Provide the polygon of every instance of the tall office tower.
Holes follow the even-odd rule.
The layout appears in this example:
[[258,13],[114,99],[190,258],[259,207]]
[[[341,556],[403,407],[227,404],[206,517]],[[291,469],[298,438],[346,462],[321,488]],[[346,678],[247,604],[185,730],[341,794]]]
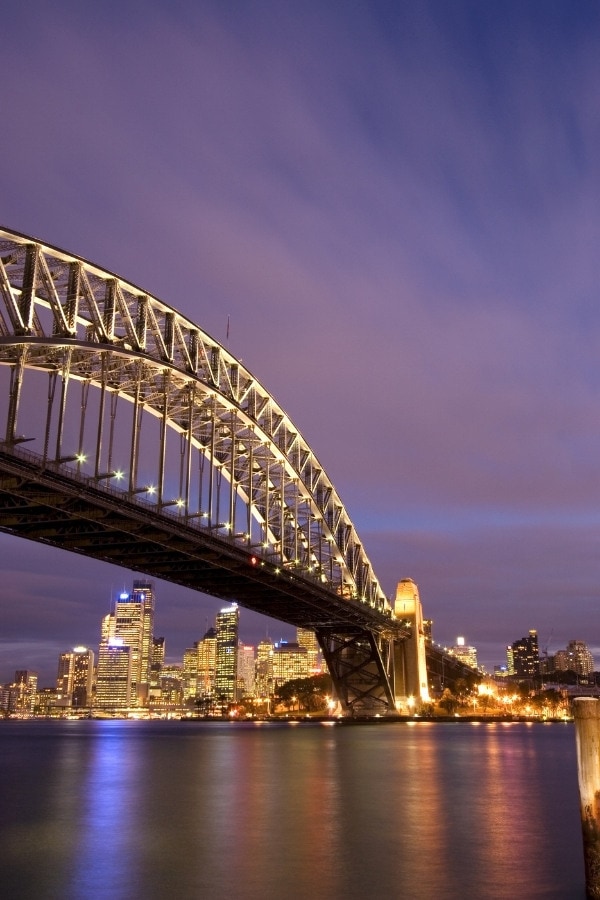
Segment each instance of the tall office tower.
[[65,652],[60,654],[58,664],[56,683],[56,700],[57,706],[64,707],[70,707],[72,702],[72,685],[73,677],[72,673],[73,667],[73,652]]
[[581,676],[586,676],[590,674],[594,671],[594,663],[593,656],[586,643],[578,640],[572,640],[567,645],[566,649],[557,651],[554,657],[555,670],[564,671],[572,671]]
[[38,683],[38,677],[37,673],[30,670],[16,670],[14,682],[12,686],[10,708],[23,714],[33,713],[36,704]]
[[161,670],[164,664],[165,656],[165,641],[164,637],[157,637],[153,639],[152,659],[150,669],[150,685],[153,687],[158,687],[158,682]]
[[257,647],[255,686],[255,696],[265,698],[270,697],[273,693],[273,659],[274,647],[272,641],[265,639],[260,641]]
[[80,645],[69,652],[62,653],[59,658],[56,688],[59,698],[59,704],[75,708],[84,708],[91,705],[94,662],[94,652]]
[[457,639],[456,645],[450,648],[450,653],[456,657],[465,664],[475,669],[478,669],[477,656],[477,652],[476,648],[465,644],[465,638],[459,636]]
[[185,650],[183,655],[182,666],[182,688],[184,701],[194,699],[197,695],[198,669],[198,646],[199,642],[194,642],[194,646]]
[[165,655],[165,637],[153,637],[152,661],[151,666],[155,666],[159,669],[164,665]]
[[113,620],[113,616],[110,612],[102,618],[101,625],[101,643],[106,643],[110,639],[113,629],[114,625]]
[[308,658],[307,650],[295,642],[280,641],[275,643],[273,651],[273,675],[274,689],[291,680],[309,677]]
[[238,647],[238,659],[237,664],[238,668],[237,677],[238,698],[245,697],[254,697],[255,681],[255,647],[240,643]]
[[513,650],[512,645],[508,645],[506,649],[507,669],[507,675],[515,675],[514,662],[514,654]]
[[209,628],[200,642],[198,642],[197,685],[197,692],[199,697],[208,697],[212,695],[215,689],[217,634],[215,628]]
[[108,641],[100,643],[98,656],[95,707],[106,710],[128,709],[132,704],[132,651],[131,647],[123,643],[122,638],[114,637]]
[[218,699],[228,703],[236,700],[237,672],[237,656],[239,617],[239,610],[236,603],[223,609],[216,615],[216,659],[215,692]]
[[532,677],[539,674],[540,670],[539,653],[537,631],[532,629],[527,636],[512,643],[514,672],[517,677]]
[[133,591],[132,596],[135,602],[139,602],[142,608],[142,625],[141,658],[140,670],[141,676],[139,684],[142,688],[142,692],[147,696],[154,650],[153,638],[155,601],[154,584],[146,580],[134,580],[133,585]]
[[321,671],[321,667],[320,649],[316,635],[311,629],[297,628],[297,641],[298,645],[305,648],[307,652],[308,667],[310,674],[316,674]]
[[164,665],[161,672],[159,681],[161,696],[161,708],[165,710],[175,710],[181,706],[183,698],[182,689],[182,669],[181,665]]
[[153,645],[153,634],[154,592],[152,583],[143,581],[134,581],[132,593],[122,592],[115,604],[114,614],[107,620],[103,620],[103,639],[106,643],[105,632],[108,631],[108,643],[117,638],[131,648],[131,686],[130,705],[135,706],[146,706],[150,681]]

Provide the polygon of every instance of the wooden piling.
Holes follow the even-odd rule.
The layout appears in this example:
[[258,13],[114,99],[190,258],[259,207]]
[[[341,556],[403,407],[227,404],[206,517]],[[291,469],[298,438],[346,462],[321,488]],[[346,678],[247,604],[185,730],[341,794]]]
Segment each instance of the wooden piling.
[[600,702],[594,698],[576,698],[574,702],[574,712],[577,754],[578,775],[587,897],[600,900]]

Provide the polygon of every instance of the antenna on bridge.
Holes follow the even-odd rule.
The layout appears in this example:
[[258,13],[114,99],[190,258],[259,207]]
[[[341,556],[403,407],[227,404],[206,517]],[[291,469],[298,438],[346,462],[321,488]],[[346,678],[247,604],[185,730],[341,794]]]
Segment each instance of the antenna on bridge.
[[230,326],[230,316],[228,313],[227,318],[226,337],[227,342],[229,340]]

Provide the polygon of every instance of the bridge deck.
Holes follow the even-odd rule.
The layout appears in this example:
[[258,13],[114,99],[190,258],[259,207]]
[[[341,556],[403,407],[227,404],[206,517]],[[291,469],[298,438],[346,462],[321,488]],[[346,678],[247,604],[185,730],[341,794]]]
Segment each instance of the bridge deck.
[[197,524],[186,523],[185,517],[159,510],[115,490],[104,487],[64,466],[42,467],[33,454],[2,445],[0,449],[0,530],[9,533],[96,558],[197,590],[300,627],[367,628],[376,632],[395,631],[397,627],[387,616],[358,601],[343,598],[308,578],[258,556],[241,541],[219,535]]

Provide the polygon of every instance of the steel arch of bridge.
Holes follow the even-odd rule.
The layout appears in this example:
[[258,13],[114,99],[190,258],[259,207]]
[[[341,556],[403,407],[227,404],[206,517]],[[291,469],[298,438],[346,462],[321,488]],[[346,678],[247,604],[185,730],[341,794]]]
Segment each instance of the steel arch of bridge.
[[198,326],[154,296],[87,261],[22,234],[0,229],[0,369],[10,373],[0,398],[6,405],[6,427],[0,450],[3,530],[91,555],[223,597],[288,622],[315,629],[346,709],[394,706],[391,641],[402,634],[348,514],[326,472],[290,418],[244,365]]

